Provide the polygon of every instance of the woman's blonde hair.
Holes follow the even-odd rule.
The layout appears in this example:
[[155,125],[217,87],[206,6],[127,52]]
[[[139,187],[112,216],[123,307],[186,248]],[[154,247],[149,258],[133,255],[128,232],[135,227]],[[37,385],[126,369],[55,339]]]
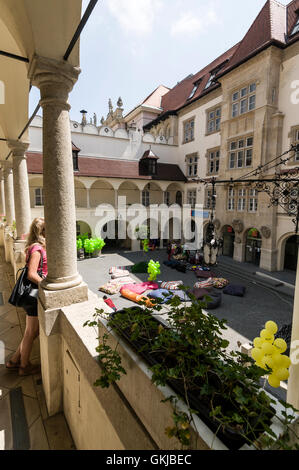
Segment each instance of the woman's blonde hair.
[[35,218],[32,222],[30,227],[29,234],[28,234],[25,246],[25,252],[27,252],[28,248],[33,245],[38,244],[44,247],[46,246],[45,233],[45,223],[44,218]]

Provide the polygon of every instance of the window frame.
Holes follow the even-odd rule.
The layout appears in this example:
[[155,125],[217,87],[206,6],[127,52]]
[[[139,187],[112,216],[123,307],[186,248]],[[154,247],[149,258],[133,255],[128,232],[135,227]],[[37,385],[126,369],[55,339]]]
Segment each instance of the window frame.
[[[217,175],[219,174],[220,166],[220,147],[216,147],[218,148],[209,149],[207,152],[207,175]],[[211,165],[213,161],[214,166],[213,170],[211,166]]]
[[[252,167],[253,163],[254,136],[252,134],[243,137],[239,137],[228,142],[228,170],[239,170],[246,169]],[[248,159],[248,155],[250,155],[250,161]],[[251,163],[247,165],[248,161]]]
[[[34,197],[35,207],[43,207],[44,205],[44,198],[43,187],[37,187],[39,188],[35,188],[34,193]],[[37,203],[37,198],[40,198],[40,203]],[[37,191],[41,192],[40,193],[38,196]]]
[[150,193],[148,189],[144,189],[142,192],[142,205],[146,207],[149,207],[150,203]]
[[297,11],[297,19],[295,24],[294,25],[290,34],[290,36],[292,36],[298,33],[299,31],[299,11]]
[[[248,212],[250,213],[254,213],[258,212],[258,191],[255,189],[249,189],[248,194]],[[252,203],[252,207],[251,209],[251,205]]]
[[235,197],[236,193],[235,192],[235,188],[228,188],[227,199],[227,210],[231,212],[235,211]]
[[[221,125],[222,109],[221,105],[217,106],[207,110],[206,113],[206,135],[210,135],[221,131]],[[213,123],[213,129],[210,129],[210,124]],[[214,113],[214,117],[212,118],[209,116],[213,113]],[[219,121],[219,124],[217,124],[217,121]],[[218,116],[217,112],[219,112]]]
[[[241,87],[237,90],[233,91],[231,94],[231,118],[233,119],[244,115],[256,109],[256,93],[257,85],[256,80],[255,82],[251,82],[246,85]],[[246,103],[246,106],[242,108],[242,103]],[[253,106],[251,105],[253,101]],[[252,86],[253,88],[251,92]],[[244,94],[241,93],[244,92]]]
[[[199,154],[196,153],[192,154],[186,155],[185,159],[186,165],[186,174],[187,178],[191,178],[196,177],[198,176],[199,160],[198,155]],[[196,172],[195,170],[196,167]],[[192,158],[192,162],[191,160]],[[191,170],[191,174],[190,172]]]
[[187,204],[189,204],[193,210],[195,208],[197,200],[197,189],[189,189],[187,192]]
[[[183,122],[183,144],[186,144],[191,142],[195,140],[195,116],[194,116]],[[185,128],[188,126],[190,126],[189,130]],[[189,138],[189,133],[190,135],[191,138]],[[193,126],[190,125],[193,123]]]

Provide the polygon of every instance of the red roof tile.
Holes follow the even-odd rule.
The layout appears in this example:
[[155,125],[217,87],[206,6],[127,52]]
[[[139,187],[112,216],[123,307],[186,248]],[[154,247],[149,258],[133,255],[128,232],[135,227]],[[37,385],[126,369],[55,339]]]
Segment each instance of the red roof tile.
[[[74,172],[76,176],[101,177],[112,178],[161,180],[170,181],[185,181],[186,179],[179,166],[174,164],[157,163],[157,176],[143,176],[139,174],[139,161],[134,161],[112,160],[103,158],[81,157],[79,155],[78,160],[79,171]],[[43,169],[42,160],[43,158],[41,153],[37,153],[27,152],[27,163],[28,173],[33,174],[43,174]]]
[[[287,7],[287,34],[290,35],[295,25],[298,18],[299,0],[293,0]],[[296,35],[296,37],[298,33],[299,34],[298,32]]]

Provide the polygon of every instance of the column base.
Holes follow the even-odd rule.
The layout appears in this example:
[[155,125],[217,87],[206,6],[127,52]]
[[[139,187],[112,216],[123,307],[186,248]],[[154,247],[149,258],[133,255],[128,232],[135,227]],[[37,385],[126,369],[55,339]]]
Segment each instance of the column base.
[[41,285],[45,290],[54,291],[64,290],[78,286],[82,283],[82,277],[77,273],[76,275],[68,277],[57,278],[53,279],[48,276],[42,281]]
[[277,262],[278,250],[271,250],[263,248],[261,250],[260,268],[265,270],[271,272],[277,271]]
[[59,285],[57,283],[56,286],[57,290],[48,290],[48,284],[45,289],[43,285],[46,280],[45,280],[40,284],[39,291],[39,299],[44,309],[44,310],[61,308],[62,307],[78,303],[88,300],[88,287],[86,283],[82,282],[74,287],[59,289]]

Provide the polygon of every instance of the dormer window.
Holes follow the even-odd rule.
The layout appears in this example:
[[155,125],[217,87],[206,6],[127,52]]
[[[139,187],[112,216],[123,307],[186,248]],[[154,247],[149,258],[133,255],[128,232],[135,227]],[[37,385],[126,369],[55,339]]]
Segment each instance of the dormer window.
[[191,92],[191,93],[187,99],[188,100],[192,99],[194,96],[198,88],[200,83],[201,83],[201,79],[199,80],[195,82],[194,81],[194,86]]
[[209,88],[213,83],[214,85],[215,75],[216,77],[216,72],[212,73],[211,73],[208,81],[205,87],[205,90]]
[[156,176],[157,174],[157,163],[158,157],[151,151],[153,150],[149,150],[144,153],[144,154],[140,160],[139,165],[139,169],[140,175],[149,176]]
[[75,171],[79,171],[79,168],[78,155],[80,151],[80,150],[73,142],[72,144],[72,148],[73,166],[73,170]]
[[297,15],[297,20],[291,33],[291,35],[293,35],[299,32],[299,10],[296,11]]

